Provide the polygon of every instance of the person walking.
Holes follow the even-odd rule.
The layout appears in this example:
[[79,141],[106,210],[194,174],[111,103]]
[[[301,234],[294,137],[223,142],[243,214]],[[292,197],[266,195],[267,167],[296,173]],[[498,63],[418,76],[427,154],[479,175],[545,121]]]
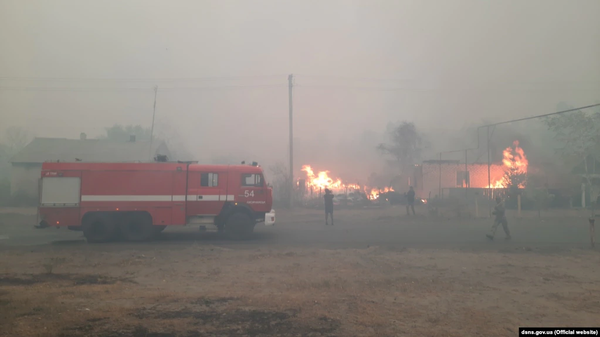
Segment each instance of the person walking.
[[334,196],[331,191],[332,190],[326,189],[325,190],[324,201],[325,209],[326,221],[325,225],[329,225],[328,220],[330,216],[331,218],[331,225],[333,226],[334,222],[333,217],[333,200]]
[[492,226],[490,234],[485,235],[489,240],[493,240],[497,229],[498,225],[502,224],[502,226],[506,236],[505,240],[510,240],[511,238],[505,213],[505,209],[503,201],[501,197],[497,195],[496,200],[496,204],[493,212],[492,213],[495,217],[493,226]]
[[414,207],[415,201],[415,192],[412,186],[410,186],[409,191],[406,193],[407,201],[406,209],[407,215],[410,215],[409,210],[409,206],[411,210],[412,208],[412,214],[415,215],[416,215]]

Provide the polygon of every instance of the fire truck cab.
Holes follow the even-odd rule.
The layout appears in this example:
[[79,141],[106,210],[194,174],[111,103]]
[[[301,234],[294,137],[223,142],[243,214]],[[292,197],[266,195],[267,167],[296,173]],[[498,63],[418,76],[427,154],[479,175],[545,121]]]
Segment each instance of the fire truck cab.
[[219,231],[234,239],[241,239],[249,236],[258,222],[268,226],[275,225],[275,214],[272,208],[272,191],[265,182],[262,169],[257,164],[249,165],[200,165],[193,163],[43,163],[40,184],[40,201],[38,210],[39,228],[56,227],[66,227],[72,230],[82,230],[88,242],[106,242],[119,237],[131,241],[142,241],[150,239],[168,226],[213,223]]

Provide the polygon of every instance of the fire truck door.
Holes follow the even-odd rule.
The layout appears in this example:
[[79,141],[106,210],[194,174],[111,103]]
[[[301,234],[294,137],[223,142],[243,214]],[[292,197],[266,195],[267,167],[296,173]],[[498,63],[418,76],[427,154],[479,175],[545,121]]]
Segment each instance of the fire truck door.
[[226,181],[222,181],[224,177],[224,174],[217,172],[189,172],[188,193],[188,215],[209,216],[214,216],[220,213],[223,202],[221,200],[221,196],[225,196],[225,191]]
[[182,225],[186,224],[186,207],[185,203],[186,183],[186,178],[187,172],[183,170],[179,170],[174,173],[173,180],[172,201],[173,199],[172,216],[172,224],[177,225]]
[[245,203],[251,206],[256,206],[265,205],[267,196],[264,186],[264,180],[262,174],[254,173],[241,173],[241,185],[240,194],[237,196],[240,201]]

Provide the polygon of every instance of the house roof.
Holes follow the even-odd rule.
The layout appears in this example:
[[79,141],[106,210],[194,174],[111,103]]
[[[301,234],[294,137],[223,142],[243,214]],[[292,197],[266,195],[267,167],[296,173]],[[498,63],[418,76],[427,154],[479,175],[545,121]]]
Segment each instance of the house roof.
[[77,139],[51,138],[36,138],[14,156],[10,159],[12,163],[41,163],[49,161],[61,161],[72,162],[79,160],[86,162],[123,162],[146,161],[151,160],[150,153],[153,157],[158,154],[170,156],[170,154],[164,142],[153,142],[151,152],[150,150],[150,141],[119,142],[110,140],[96,139],[83,140]]

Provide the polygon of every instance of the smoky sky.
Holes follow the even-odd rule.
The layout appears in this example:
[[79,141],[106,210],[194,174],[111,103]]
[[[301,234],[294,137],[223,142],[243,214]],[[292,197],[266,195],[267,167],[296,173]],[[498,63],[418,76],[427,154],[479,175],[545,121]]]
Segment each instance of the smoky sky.
[[0,126],[22,126],[36,136],[77,138],[81,131],[92,137],[102,134],[104,127],[117,123],[151,126],[154,86],[158,86],[157,123],[168,124],[194,156],[203,161],[244,159],[287,163],[288,119],[287,74],[294,74],[294,131],[297,144],[295,166],[311,163],[343,170],[350,165],[361,166],[361,175],[373,170],[383,162],[372,150],[389,121],[412,120],[422,129],[452,131],[486,120],[501,120],[555,111],[558,102],[567,102],[574,106],[596,103],[600,98],[600,0],[482,1],[478,0],[418,1],[335,0],[319,1],[244,0],[236,1],[158,1],[0,0]]

